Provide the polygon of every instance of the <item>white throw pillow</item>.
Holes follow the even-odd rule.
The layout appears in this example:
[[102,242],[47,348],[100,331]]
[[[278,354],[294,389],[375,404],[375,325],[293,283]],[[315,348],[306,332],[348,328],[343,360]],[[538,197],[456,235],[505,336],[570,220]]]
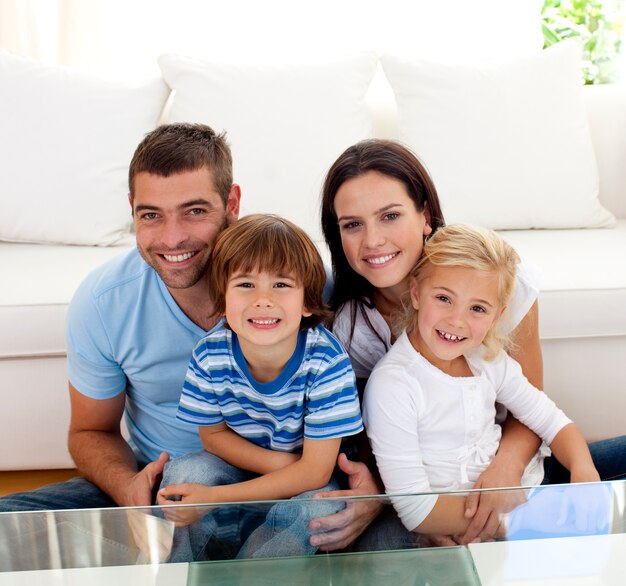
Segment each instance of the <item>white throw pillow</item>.
[[580,66],[581,50],[579,43],[569,40],[533,55],[481,66],[455,66],[386,56],[382,58],[383,68],[396,96],[401,140],[411,147],[429,169],[439,193],[447,222],[463,222],[501,229],[606,227],[614,225],[616,219],[598,201],[599,179],[582,93]]
[[170,122],[198,122],[207,124],[217,131],[225,130],[233,152],[234,180],[242,187],[242,215],[255,212],[280,214],[300,225],[317,241],[321,241],[320,218],[320,193],[325,174],[332,163],[347,147],[371,135],[371,119],[364,98],[376,69],[377,57],[370,52],[323,64],[265,66],[218,64],[176,55],[161,55],[159,65],[166,81],[175,92],[168,116]]
[[0,240],[88,245],[111,245],[127,239],[131,223],[127,181],[128,166],[135,148],[144,135],[156,126],[168,92],[161,78],[139,84],[106,81],[58,66],[50,66],[0,50],[0,159],[2,166],[0,177]]

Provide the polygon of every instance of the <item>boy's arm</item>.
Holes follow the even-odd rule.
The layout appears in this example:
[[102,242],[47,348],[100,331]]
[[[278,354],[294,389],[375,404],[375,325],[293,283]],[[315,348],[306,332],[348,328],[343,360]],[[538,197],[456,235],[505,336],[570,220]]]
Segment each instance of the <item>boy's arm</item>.
[[302,456],[296,461],[282,468],[244,482],[229,485],[210,487],[194,484],[171,485],[159,491],[158,504],[172,504],[167,498],[177,494],[182,497],[180,502],[184,504],[203,503],[236,502],[254,500],[272,500],[290,498],[307,491],[321,488],[327,484],[331,476],[339,450],[341,438],[314,440],[305,438]]
[[199,434],[205,450],[238,468],[259,474],[266,474],[282,468],[300,459],[300,454],[281,452],[263,448],[242,437],[228,427],[225,422],[216,425],[199,427]]
[[571,482],[589,482],[600,481],[600,477],[595,467],[588,448],[587,444],[582,435],[574,424],[570,423],[561,429],[556,435],[550,446],[554,455],[563,466],[570,471]]

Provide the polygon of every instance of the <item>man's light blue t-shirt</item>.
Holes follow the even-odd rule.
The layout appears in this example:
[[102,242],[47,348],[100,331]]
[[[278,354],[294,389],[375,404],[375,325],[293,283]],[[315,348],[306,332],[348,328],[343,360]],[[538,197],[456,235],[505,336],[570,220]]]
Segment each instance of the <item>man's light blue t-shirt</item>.
[[197,342],[208,333],[194,323],[182,312],[157,274],[140,256],[136,248],[116,257],[91,273],[82,283],[73,297],[68,312],[66,328],[68,352],[68,373],[71,384],[82,394],[95,399],[109,399],[126,390],[126,420],[132,445],[146,462],[156,459],[163,450],[174,457],[202,449],[197,429],[176,419],[177,408],[191,353]]

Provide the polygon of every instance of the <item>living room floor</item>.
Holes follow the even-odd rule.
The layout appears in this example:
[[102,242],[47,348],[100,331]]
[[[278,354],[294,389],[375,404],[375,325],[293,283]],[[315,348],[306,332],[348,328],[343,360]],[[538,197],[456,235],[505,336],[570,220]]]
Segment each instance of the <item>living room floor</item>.
[[54,470],[36,470],[4,471],[0,472],[0,496],[22,491],[29,490],[52,483],[64,481],[77,475],[76,469],[56,469]]

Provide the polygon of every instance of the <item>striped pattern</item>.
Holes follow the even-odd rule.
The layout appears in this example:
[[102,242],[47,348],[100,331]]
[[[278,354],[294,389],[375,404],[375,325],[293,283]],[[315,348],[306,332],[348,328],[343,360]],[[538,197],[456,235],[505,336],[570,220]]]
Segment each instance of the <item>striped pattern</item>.
[[357,433],[363,429],[354,375],[347,355],[335,337],[322,326],[306,331],[302,361],[292,366],[293,359],[285,368],[294,370],[290,376],[280,376],[278,386],[271,383],[263,385],[250,381],[235,359],[234,332],[224,328],[212,333],[199,342],[194,350],[184,384],[177,415],[183,421],[200,426],[213,425],[223,422],[241,436],[264,448],[288,452],[300,452],[304,439],[325,439],[349,436]]

